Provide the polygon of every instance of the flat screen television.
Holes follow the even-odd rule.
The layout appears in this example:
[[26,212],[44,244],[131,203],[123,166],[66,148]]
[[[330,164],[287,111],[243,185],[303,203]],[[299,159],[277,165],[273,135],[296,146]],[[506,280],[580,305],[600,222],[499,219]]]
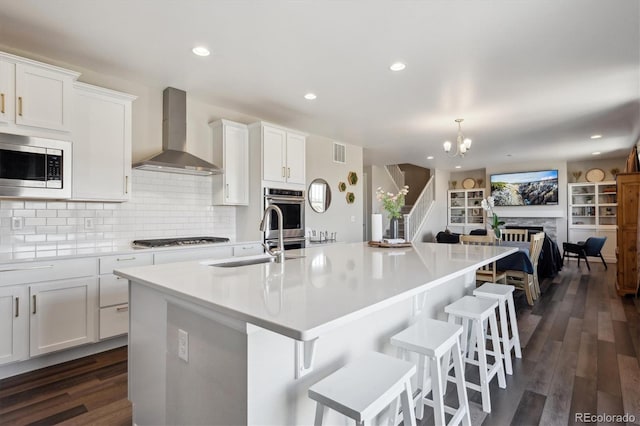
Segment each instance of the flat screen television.
[[541,205],[558,205],[558,170],[545,170],[541,171],[522,172],[499,174],[495,174],[490,176],[491,192],[496,206],[518,206]]

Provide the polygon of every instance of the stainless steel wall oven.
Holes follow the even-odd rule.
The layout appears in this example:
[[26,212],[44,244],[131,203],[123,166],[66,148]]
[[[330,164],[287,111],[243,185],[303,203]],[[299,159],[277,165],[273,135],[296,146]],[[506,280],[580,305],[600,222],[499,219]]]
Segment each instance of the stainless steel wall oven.
[[[295,190],[271,188],[264,188],[264,208],[273,205],[279,207],[283,214],[283,232],[285,249],[305,248],[305,191],[301,190]],[[278,232],[277,228],[278,226],[277,213],[271,212],[269,217],[267,230],[264,236],[265,243],[271,246],[277,245]]]

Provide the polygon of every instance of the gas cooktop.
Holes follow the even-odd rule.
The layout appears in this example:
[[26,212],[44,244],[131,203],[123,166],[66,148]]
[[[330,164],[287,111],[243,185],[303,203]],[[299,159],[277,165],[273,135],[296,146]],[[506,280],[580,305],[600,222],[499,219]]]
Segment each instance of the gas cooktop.
[[151,248],[161,247],[182,246],[206,244],[229,242],[229,238],[219,237],[208,237],[192,237],[172,238],[137,240],[133,241],[133,245],[136,247]]

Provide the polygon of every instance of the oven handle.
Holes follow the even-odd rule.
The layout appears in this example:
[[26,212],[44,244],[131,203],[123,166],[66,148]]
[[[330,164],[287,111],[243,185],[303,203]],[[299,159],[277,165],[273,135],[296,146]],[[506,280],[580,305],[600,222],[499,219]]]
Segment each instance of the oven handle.
[[[283,243],[285,244],[290,243],[295,243],[307,241],[305,237],[301,237],[297,238],[293,237],[295,238],[287,238],[283,239]],[[265,241],[266,244],[270,244],[277,245],[277,239],[269,239]]]
[[299,197],[293,196],[289,197],[285,196],[264,196],[267,201],[288,202],[297,202],[304,203],[305,199],[304,197]]

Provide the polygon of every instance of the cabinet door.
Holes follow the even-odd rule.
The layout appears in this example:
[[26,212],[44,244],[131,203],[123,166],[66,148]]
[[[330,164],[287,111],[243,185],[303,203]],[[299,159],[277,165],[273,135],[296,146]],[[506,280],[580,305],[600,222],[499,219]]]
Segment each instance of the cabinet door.
[[70,127],[70,115],[71,89],[72,81],[70,77],[51,70],[25,64],[16,64],[16,76],[15,80],[16,96],[16,124],[56,130],[68,131]]
[[15,64],[2,60],[0,57],[0,122],[13,122],[15,118],[14,112],[15,98]]
[[81,88],[76,88],[73,133],[73,198],[87,200],[124,201],[129,199],[129,177],[131,173],[131,102]]
[[225,194],[224,196],[225,204],[240,205],[247,205],[249,189],[248,129],[232,126],[225,126],[224,130],[225,134],[223,147],[224,153],[224,174]]
[[17,286],[15,287],[0,287],[0,365],[7,363],[24,359],[27,357],[28,333],[27,327],[28,319],[28,308],[26,286]]
[[78,278],[30,285],[30,355],[33,356],[55,351],[95,341],[96,291],[96,278]]
[[286,176],[285,158],[286,154],[286,133],[284,130],[263,126],[263,142],[262,146],[263,160],[263,180],[278,182],[285,182]]
[[306,183],[305,178],[305,150],[306,140],[305,136],[292,133],[287,133],[286,154],[286,170],[287,182],[304,185]]

